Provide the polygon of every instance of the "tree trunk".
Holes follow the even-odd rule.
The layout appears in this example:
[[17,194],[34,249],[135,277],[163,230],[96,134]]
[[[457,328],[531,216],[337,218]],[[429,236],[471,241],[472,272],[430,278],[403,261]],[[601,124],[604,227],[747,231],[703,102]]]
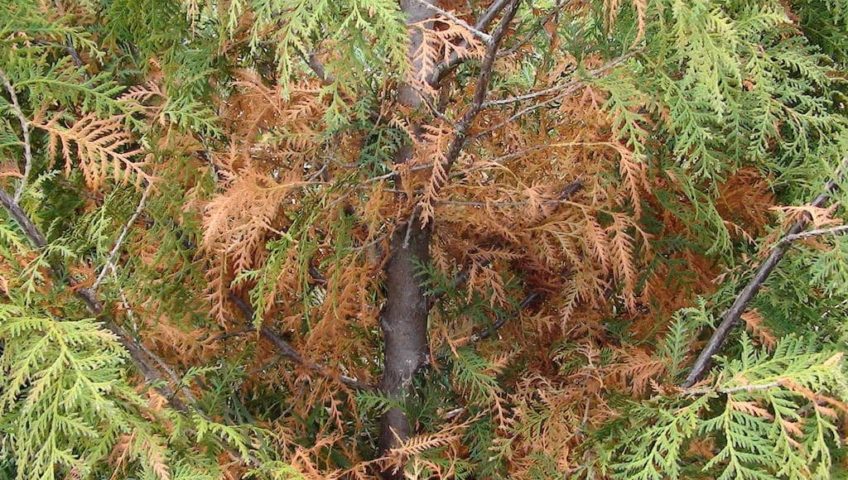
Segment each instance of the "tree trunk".
[[[397,230],[391,239],[391,255],[386,270],[387,299],[381,320],[384,343],[384,370],[380,388],[385,394],[402,402],[412,391],[412,380],[416,372],[428,362],[427,320],[428,316],[428,303],[420,278],[416,275],[419,265],[426,264],[429,260],[430,228],[422,228],[419,220],[412,218],[410,224]],[[380,445],[381,451],[385,452],[410,436],[412,428],[401,409],[393,408],[384,415],[381,422]]]
[[[402,403],[413,391],[412,384],[415,373],[429,361],[427,332],[428,304],[424,288],[417,274],[419,266],[429,263],[430,227],[422,228],[420,221],[413,212],[406,225],[399,225],[391,238],[389,256],[385,272],[386,292],[386,302],[380,320],[384,344],[384,371],[380,386],[384,394]],[[392,408],[382,416],[379,443],[381,453],[385,453],[410,437],[412,428],[405,414],[399,408]],[[418,0],[401,0],[401,7],[410,23],[423,21],[433,17],[433,12]],[[399,87],[398,102],[415,110],[421,106],[422,100],[417,91],[409,85],[404,84]],[[410,52],[417,50],[423,39],[421,32],[414,30],[410,32]],[[395,163],[402,163],[409,160],[411,153],[409,149],[401,149],[396,158]],[[387,471],[382,473],[385,479],[403,478],[403,471]],[[422,69],[419,61],[412,65],[413,70]]]

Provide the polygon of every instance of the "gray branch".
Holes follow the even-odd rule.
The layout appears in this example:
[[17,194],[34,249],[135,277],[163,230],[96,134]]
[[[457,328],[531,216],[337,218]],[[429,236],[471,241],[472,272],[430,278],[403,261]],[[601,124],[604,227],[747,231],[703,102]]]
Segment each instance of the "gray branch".
[[[740,322],[741,316],[746,310],[749,304],[755,297],[772,272],[783,258],[789,248],[791,241],[785,239],[798,239],[810,220],[809,214],[804,213],[802,217],[793,224],[781,241],[777,242],[766,259],[761,263],[753,277],[739,293],[730,307],[722,316],[722,320],[697,358],[682,386],[687,389],[702,379],[709,370],[712,363],[712,357],[719,352],[726,341],[730,333]],[[828,181],[824,188],[824,192],[814,199],[809,205],[813,207],[820,207],[828,201],[832,193],[837,187],[836,179]],[[837,177],[843,173],[848,165],[848,158],[846,156],[838,170]]]

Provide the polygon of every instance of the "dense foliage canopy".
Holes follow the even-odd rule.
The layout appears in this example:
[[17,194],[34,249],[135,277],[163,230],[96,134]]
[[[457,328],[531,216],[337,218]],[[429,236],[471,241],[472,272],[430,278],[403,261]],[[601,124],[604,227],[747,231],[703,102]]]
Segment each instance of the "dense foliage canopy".
[[824,479],[848,476],[844,439],[848,414],[848,240],[848,178],[848,0],[1,0],[0,16],[0,478],[144,480],[385,478],[530,479]]

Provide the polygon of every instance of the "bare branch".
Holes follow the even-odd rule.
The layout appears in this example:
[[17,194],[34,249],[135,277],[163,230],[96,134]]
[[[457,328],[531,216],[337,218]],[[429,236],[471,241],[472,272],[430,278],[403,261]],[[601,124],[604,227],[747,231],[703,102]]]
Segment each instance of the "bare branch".
[[437,6],[437,5],[429,3],[423,0],[414,0],[419,4],[441,15],[456,24],[466,29],[474,35],[481,39],[484,43],[489,44],[492,42],[492,37],[488,34],[477,29],[452,13]]
[[[557,85],[541,90],[503,99],[489,101],[484,104],[482,108],[487,108],[521,102],[559,93],[565,90],[571,92],[577,82],[581,87],[585,80],[573,80],[563,84]],[[635,50],[629,52],[610,61],[598,68],[588,71],[586,75],[586,79],[594,79],[620,65],[634,56],[639,51]]]
[[[439,200],[438,203],[448,205],[475,207],[523,207],[529,204],[528,200],[508,201],[474,201],[452,200]],[[577,179],[566,186],[558,198],[540,201],[541,203],[550,205],[567,203],[571,202],[570,197],[584,186],[582,181]]]
[[542,31],[547,23],[562,10],[562,9],[571,2],[563,2],[562,0],[558,0],[557,4],[543,17],[538,22],[533,30],[529,33],[517,44],[506,50],[499,52],[498,57],[504,57],[512,55],[533,39],[538,33]]
[[91,288],[95,294],[110,268],[114,270],[114,261],[124,242],[130,229],[141,213],[145,206],[146,201],[152,188],[152,183],[148,183],[136,208],[127,222],[123,227],[116,241],[107,258],[107,260]]
[[[492,325],[487,329],[474,334],[469,338],[467,343],[475,343],[490,337],[505,325],[511,317],[507,315],[500,315]],[[537,292],[532,292],[526,296],[518,306],[518,311],[519,313],[528,307],[537,299],[542,295]]]
[[[274,345],[280,355],[304,367],[309,370],[327,378],[336,380],[345,385],[356,390],[374,390],[373,386],[349,376],[331,371],[326,367],[303,357],[300,353],[278,334],[268,327],[264,325],[259,328],[260,335]],[[228,296],[241,312],[247,322],[251,322],[254,316],[254,312],[251,306],[239,297],[230,292]]]
[[[729,334],[740,321],[742,315],[767,279],[783,258],[789,247],[790,241],[781,240],[775,244],[767,258],[761,263],[752,279],[748,283],[739,293],[730,307],[722,316],[722,320],[697,358],[682,386],[685,388],[690,387],[702,379],[712,364],[712,358],[723,346]],[[824,188],[824,192],[814,199],[809,205],[813,207],[820,207],[828,201],[833,190],[837,188],[836,179],[828,181]],[[809,214],[804,213],[802,217],[794,223],[783,239],[799,235],[811,220]],[[841,176],[848,165],[848,157],[845,157],[837,172],[837,177]]]
[[453,138],[445,155],[444,170],[448,173],[464,147],[468,138],[467,133],[477,115],[482,109],[489,89],[494,63],[498,49],[509,25],[517,12],[521,0],[513,0],[510,4],[501,21],[492,36],[493,40],[488,47],[481,67],[481,71],[477,81],[473,98],[470,107],[457,124]]
[[307,55],[302,55],[305,62],[321,81],[325,85],[332,84],[336,79],[332,76],[327,74],[324,65],[318,58],[316,52],[312,52]]
[[[156,367],[151,364],[151,359],[155,358],[151,352],[147,351],[127,332],[105,313],[102,305],[91,290],[86,288],[72,288],[79,286],[69,277],[66,281],[76,294],[83,302],[92,314],[104,317],[106,327],[116,335],[123,346],[127,349],[135,365],[145,378],[148,383],[160,383],[163,379]],[[21,228],[28,239],[36,248],[41,249],[45,248],[47,244],[43,235],[17,203],[4,190],[0,189],[0,203]],[[166,384],[157,388],[171,403],[177,410],[186,411],[186,406],[176,396],[175,392]],[[52,268],[53,277],[62,278],[57,268]]]
[[729,394],[744,392],[750,392],[768,390],[776,388],[781,386],[780,382],[771,382],[763,384],[755,384],[724,388],[690,388],[684,389],[682,393],[687,396],[704,395],[712,393]]
[[[455,53],[452,53],[448,59],[436,65],[430,77],[429,81],[431,85],[436,85],[446,73],[464,61],[465,60]],[[496,0],[480,17],[475,24],[474,28],[479,31],[485,30],[494,19],[511,0]],[[489,44],[492,42],[485,42]]]
[[500,13],[510,0],[495,0],[489,7],[478,19],[475,23],[475,28],[479,30],[486,30],[496,16]]
[[0,203],[22,230],[24,234],[36,248],[43,249],[46,245],[46,241],[43,235],[30,219],[17,202],[3,190],[0,188]]
[[795,241],[818,236],[835,235],[840,235],[848,233],[848,225],[841,225],[835,227],[820,229],[816,229],[804,232],[802,232],[785,236],[781,241],[786,243],[790,243]]
[[521,96],[488,102],[487,107],[519,102],[530,99],[545,96],[549,96],[556,92],[556,95],[542,102],[530,105],[512,115],[508,118],[494,126],[476,134],[474,138],[482,138],[505,126],[510,124],[519,118],[551,104],[561,100],[570,94],[585,86],[586,80],[600,77],[604,73],[616,66],[620,65],[623,61],[637,53],[635,51],[612,60],[603,66],[589,72],[585,79],[574,79],[568,82],[541,91],[529,93]]
[[23,176],[15,192],[14,201],[18,202],[25,191],[32,167],[33,161],[30,136],[29,123],[21,108],[14,88],[4,71],[0,68],[0,78],[10,96],[11,106],[11,110],[18,119],[21,127],[23,137],[24,157],[25,162]]

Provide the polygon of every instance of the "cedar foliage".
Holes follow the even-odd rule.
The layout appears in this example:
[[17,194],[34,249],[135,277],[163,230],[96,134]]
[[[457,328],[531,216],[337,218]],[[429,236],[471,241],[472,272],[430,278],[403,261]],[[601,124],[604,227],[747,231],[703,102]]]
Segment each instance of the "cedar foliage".
[[[842,234],[848,200],[844,177],[848,152],[848,4],[843,0],[402,0],[5,0],[0,12],[0,477],[22,479],[238,479],[481,478],[770,479],[842,478],[848,471],[845,454],[848,246]],[[421,287],[427,309],[425,358],[395,390],[380,392],[385,336],[386,266],[413,242],[429,253],[407,280]],[[727,308],[769,252],[783,244],[790,248],[741,316],[708,376],[688,389],[680,386]],[[784,232],[802,218],[812,231],[789,239]],[[835,183],[826,204],[811,205],[830,179]]]

